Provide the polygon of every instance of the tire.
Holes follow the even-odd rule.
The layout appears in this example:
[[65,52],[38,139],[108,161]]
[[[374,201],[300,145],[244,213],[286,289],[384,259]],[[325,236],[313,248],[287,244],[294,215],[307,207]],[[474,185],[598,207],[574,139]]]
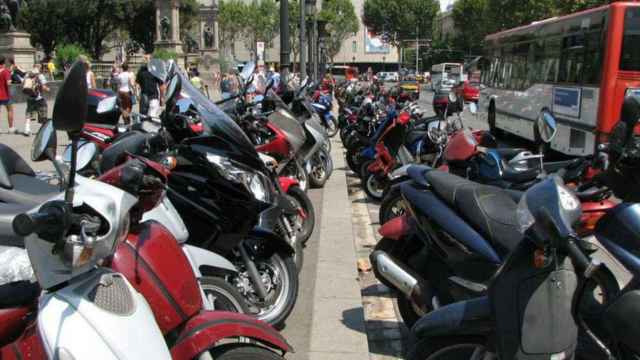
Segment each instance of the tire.
[[405,210],[403,206],[401,208],[400,206],[403,202],[402,196],[400,190],[396,187],[389,191],[384,197],[380,206],[379,215],[379,223],[381,226],[390,220],[394,218],[403,214]]
[[268,349],[260,346],[243,343],[244,344],[230,344],[221,346],[212,350],[211,353],[212,357],[217,360],[283,360],[285,358]]
[[369,173],[364,181],[364,189],[366,194],[372,199],[378,202],[382,200],[384,192],[384,184],[378,175],[373,173]]
[[363,181],[363,188],[364,186],[364,181],[369,174],[368,167],[375,161],[373,160],[365,160],[360,166],[358,171],[357,174],[359,178]]
[[362,150],[362,148],[357,148],[355,149],[349,149],[346,154],[346,162],[349,168],[357,175],[359,175],[359,173],[361,162],[361,158],[360,153]]
[[332,138],[338,133],[339,129],[337,121],[334,116],[331,116],[329,121],[328,122],[325,120],[324,126],[325,126],[327,133],[330,138]]
[[316,188],[322,188],[328,179],[329,175],[329,163],[330,155],[323,149],[319,149],[313,156],[311,160],[312,162],[312,171],[308,175],[310,186]]
[[297,160],[290,162],[283,170],[279,175],[284,176],[289,176],[294,178],[298,180],[300,188],[306,192],[309,187],[309,180],[308,175],[303,167],[299,163]]
[[[268,258],[255,258],[254,262],[261,276],[264,275],[270,279],[279,274],[278,282],[273,284],[273,288],[268,291],[266,302],[261,302],[253,291],[247,291],[244,295],[249,308],[249,314],[253,315],[257,318],[270,324],[275,327],[281,326],[291,313],[297,300],[299,286],[298,271],[296,264],[295,254],[285,254],[275,252]],[[235,265],[244,272],[244,264],[239,263]],[[237,284],[238,288],[243,284]]]
[[213,302],[214,311],[226,311],[246,314],[250,311],[243,297],[234,286],[230,284],[223,279],[215,277],[204,276],[199,280],[200,286],[205,294],[206,297]]
[[[297,207],[302,209],[306,214],[306,218],[304,219],[298,224],[299,218],[294,222],[294,226],[297,230],[298,241],[304,246],[312,235],[315,225],[315,212],[313,204],[306,193],[298,186],[291,186],[287,193],[296,203]],[[295,218],[301,217],[299,215]]]
[[[486,351],[486,339],[481,337],[465,336],[454,336],[450,337],[433,337],[414,341],[409,350],[406,359],[409,360],[468,360],[472,359],[475,349],[482,349]],[[484,359],[483,355],[479,355],[478,359]]]

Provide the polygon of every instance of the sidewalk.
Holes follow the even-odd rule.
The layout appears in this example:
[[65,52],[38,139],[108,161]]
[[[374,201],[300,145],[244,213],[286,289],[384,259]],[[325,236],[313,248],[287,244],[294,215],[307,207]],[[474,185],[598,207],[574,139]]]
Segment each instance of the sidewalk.
[[346,186],[346,166],[339,141],[333,141],[332,156],[334,163],[334,172],[324,187],[322,219],[320,229],[320,239],[314,296],[313,317],[310,346],[309,360],[330,360],[334,359],[347,360],[360,360],[369,359],[369,350],[365,331],[363,306],[356,264],[357,259],[355,251],[352,229],[351,204],[349,202]]

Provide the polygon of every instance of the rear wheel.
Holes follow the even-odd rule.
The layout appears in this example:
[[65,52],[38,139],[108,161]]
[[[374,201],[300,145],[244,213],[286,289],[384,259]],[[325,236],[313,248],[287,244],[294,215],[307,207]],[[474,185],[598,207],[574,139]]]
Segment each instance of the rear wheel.
[[312,163],[311,168],[311,172],[309,175],[309,181],[311,186],[317,188],[322,188],[328,179],[329,175],[330,160],[331,162],[330,156],[325,149],[320,149],[313,156],[311,160]]
[[283,357],[266,348],[260,346],[247,344],[232,344],[222,346],[211,351],[213,358],[217,360],[283,360]]
[[291,186],[287,193],[295,204],[295,207],[299,209],[299,214],[290,218],[290,220],[297,234],[297,238],[299,242],[304,245],[312,235],[315,224],[315,213],[313,205],[307,194],[298,186]]
[[402,215],[406,212],[405,205],[400,190],[393,187],[384,197],[380,207],[379,216],[379,224],[382,225],[394,218]]
[[219,278],[204,276],[199,281],[200,285],[207,299],[215,311],[225,311],[241,313],[248,313],[249,311],[248,307],[242,296],[234,286]]
[[363,179],[364,185],[364,189],[367,195],[372,199],[376,201],[382,200],[386,185],[386,181],[378,175],[374,173],[369,173],[365,179]]
[[330,116],[329,120],[325,120],[325,125],[328,135],[330,138],[334,137],[337,133],[339,129],[338,126],[337,121],[334,116]]

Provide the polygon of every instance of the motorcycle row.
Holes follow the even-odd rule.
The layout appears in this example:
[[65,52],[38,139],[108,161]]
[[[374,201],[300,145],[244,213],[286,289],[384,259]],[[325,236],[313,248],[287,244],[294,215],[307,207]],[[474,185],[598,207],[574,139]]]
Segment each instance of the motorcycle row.
[[[293,348],[278,331],[295,307],[299,287],[298,274],[303,264],[304,247],[314,231],[315,213],[306,191],[309,186],[322,187],[333,171],[329,133],[337,133],[337,124],[330,114],[331,95],[304,80],[298,89],[282,89],[277,94],[271,82],[262,94],[249,93],[255,65],[247,63],[241,75],[244,83],[242,93],[215,104],[196,89],[176,63],[151,60],[149,71],[165,83],[164,110],[158,119],[134,113],[130,124],[119,127],[120,110],[113,92],[87,89],[85,64],[78,60],[70,69],[56,97],[52,119],[41,127],[32,145],[32,161],[52,161],[56,175],[36,173],[14,150],[0,143],[0,258],[7,260],[0,267],[0,359],[244,359],[267,360],[280,359]],[[70,142],[61,156],[57,156],[57,131],[67,132]]]
[[[640,195],[637,180],[640,175],[640,136],[634,130],[640,119],[640,98],[627,96],[623,105],[621,118],[607,144],[600,144],[594,156],[554,162],[545,161],[545,151],[557,133],[556,118],[545,110],[532,125],[539,151],[500,147],[490,132],[465,128],[460,115],[464,105],[452,92],[434,102],[435,117],[425,117],[415,102],[398,92],[372,84],[344,83],[335,90],[340,109],[338,120],[348,165],[360,178],[367,196],[380,202],[380,240],[369,257],[376,278],[396,293],[398,312],[410,331],[407,359],[640,359],[640,344],[637,340],[640,323]],[[625,280],[597,255],[604,250],[630,276]],[[470,113],[477,113],[476,104],[470,104]]]

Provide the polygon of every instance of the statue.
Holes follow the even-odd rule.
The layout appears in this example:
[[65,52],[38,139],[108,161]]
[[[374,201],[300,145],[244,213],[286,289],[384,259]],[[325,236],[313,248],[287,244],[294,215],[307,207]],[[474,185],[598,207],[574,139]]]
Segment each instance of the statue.
[[204,30],[204,42],[205,48],[209,49],[214,47],[214,34],[212,29],[211,26],[207,26]]
[[26,1],[22,0],[4,0],[5,3],[9,10],[13,26],[14,26],[14,30],[15,32],[15,27],[17,24],[18,15],[21,7],[24,5],[26,5]]
[[170,33],[171,29],[171,24],[169,19],[166,15],[160,20],[161,32],[161,39],[164,40],[169,40]]
[[8,32],[12,32],[16,30],[13,24],[13,22],[8,8],[6,4],[0,4],[0,32],[4,33]]
[[199,43],[195,40],[193,35],[189,33],[185,33],[183,37],[184,39],[185,46],[187,53],[193,53],[198,52],[199,48]]

